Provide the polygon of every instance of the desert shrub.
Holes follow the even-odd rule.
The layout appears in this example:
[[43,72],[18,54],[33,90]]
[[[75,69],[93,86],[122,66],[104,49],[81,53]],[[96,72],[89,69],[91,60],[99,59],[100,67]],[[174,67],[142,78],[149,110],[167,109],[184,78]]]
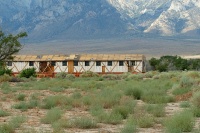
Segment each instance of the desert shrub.
[[101,93],[100,91],[94,100],[93,99],[93,104],[98,104],[102,106],[107,109],[110,108],[111,108],[119,103],[121,97],[121,93],[117,91],[112,90],[114,89],[107,88],[102,90],[101,89]]
[[50,90],[54,92],[62,92],[66,89],[62,87],[57,86],[59,87],[50,87],[49,91]]
[[34,68],[28,68],[23,70],[22,70],[19,76],[22,77],[28,78],[32,77],[36,77],[36,69]]
[[194,106],[200,108],[200,92],[196,92],[193,96],[192,98],[192,102]]
[[54,108],[50,109],[47,113],[41,120],[42,123],[47,124],[51,124],[56,121],[60,119],[62,114],[62,111],[58,108]]
[[165,115],[165,106],[161,104],[150,104],[146,105],[146,111],[156,117],[164,117]]
[[55,77],[58,78],[62,79],[66,78],[67,75],[66,72],[61,72],[57,73]]
[[113,108],[112,113],[115,114],[120,114],[124,120],[125,119],[127,118],[129,114],[133,113],[133,108],[132,110],[127,106],[126,106],[120,105],[122,106],[117,106]]
[[70,127],[69,126],[68,120],[64,119],[60,119],[52,123],[53,131],[55,133],[64,133],[64,128]]
[[11,75],[12,74],[12,70],[10,69],[5,68],[1,66],[0,67],[0,76],[7,74],[5,75]]
[[192,78],[185,76],[183,76],[180,80],[180,87],[184,87],[182,88],[186,87],[190,87],[194,84],[194,80]]
[[94,120],[90,118],[86,117],[82,117],[78,118],[74,118],[76,119],[70,121],[69,123],[69,127],[78,128],[85,129],[96,128],[97,126],[97,122]]
[[140,115],[140,116],[136,118],[136,122],[139,127],[142,128],[149,128],[153,126],[154,124],[154,117],[150,115],[146,114],[142,114],[144,115]]
[[14,90],[11,88],[9,83],[7,82],[5,82],[1,84],[0,87],[3,93],[6,94]]
[[142,96],[141,99],[146,102],[152,104],[157,104],[168,103],[171,99],[171,97],[166,95],[166,92],[162,90],[146,90]]
[[21,78],[17,77],[10,77],[12,78],[8,81],[11,82],[23,82],[23,80]]
[[16,98],[16,99],[20,101],[24,101],[26,96],[27,95],[21,93],[17,95]]
[[0,117],[10,116],[9,115],[9,113],[5,111],[0,109]]
[[141,80],[145,77],[144,76],[143,74],[132,74],[130,75],[126,78],[133,80]]
[[23,116],[15,116],[17,117],[12,117],[10,121],[8,122],[10,123],[0,125],[0,133],[14,133],[16,128],[20,128],[19,127],[24,121],[25,123],[26,118]]
[[121,133],[136,133],[137,132],[136,123],[134,119],[133,118],[129,118],[125,124],[121,131]]
[[7,124],[4,124],[0,125],[0,133],[14,133],[15,131],[13,127],[11,125]]
[[122,122],[123,118],[123,117],[120,113],[114,112],[108,113],[104,112],[104,113],[99,114],[97,117],[98,122],[109,124],[114,124],[112,125],[120,124]]
[[190,71],[185,75],[187,76],[194,79],[197,78],[199,78],[200,76],[198,71]]
[[94,116],[98,116],[103,113],[104,113],[104,110],[102,106],[98,105],[94,105],[90,106],[89,112]]
[[87,71],[83,72],[80,76],[81,77],[98,77],[100,76],[96,73],[91,71]]
[[193,128],[194,124],[194,120],[192,112],[188,111],[185,111],[178,113],[172,116],[166,120],[164,124],[166,128],[166,132],[173,133],[191,132]]
[[28,103],[23,101],[24,102],[21,102],[12,106],[12,108],[19,109],[22,111],[24,111],[28,110],[29,106]]
[[67,105],[71,105],[72,101],[73,100],[65,96],[61,95],[57,95],[55,96],[50,96],[45,98],[42,103],[41,108],[48,109],[49,109],[59,106],[63,107]]
[[101,76],[103,77],[101,78],[108,80],[120,80],[122,78],[118,75],[114,74],[106,74]]
[[126,88],[125,91],[125,95],[134,97],[134,98],[138,100],[141,98],[143,91],[142,93],[142,89],[139,88],[134,86],[130,86]]
[[0,77],[0,83],[3,82],[7,82],[11,80],[11,77],[9,75],[5,74],[1,76]]
[[189,108],[191,106],[190,103],[191,102],[185,101],[184,101],[180,103],[180,107],[183,108]]
[[75,75],[71,74],[67,74],[66,77],[66,79],[70,80],[74,80],[76,78]]
[[187,87],[181,88],[182,87],[178,87],[172,91],[172,94],[175,95],[181,95],[187,93],[191,91],[191,88]]
[[200,117],[200,108],[196,107],[193,106],[191,109],[192,112],[195,117]]

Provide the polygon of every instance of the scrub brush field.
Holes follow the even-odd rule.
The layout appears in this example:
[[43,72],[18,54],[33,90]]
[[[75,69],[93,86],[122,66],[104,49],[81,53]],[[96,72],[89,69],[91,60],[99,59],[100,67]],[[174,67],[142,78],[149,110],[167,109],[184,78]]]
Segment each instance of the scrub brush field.
[[134,74],[126,73],[119,75],[100,75],[90,72],[85,72],[79,78],[69,74],[58,73],[56,78],[43,78],[39,79],[31,77],[32,78],[27,78],[11,77],[7,75],[0,76],[0,133],[72,133],[76,132],[85,133],[132,133],[136,132],[141,133],[174,133],[189,132],[196,133],[200,132],[200,72],[196,71],[182,71],[162,72],[153,71],[142,74]]

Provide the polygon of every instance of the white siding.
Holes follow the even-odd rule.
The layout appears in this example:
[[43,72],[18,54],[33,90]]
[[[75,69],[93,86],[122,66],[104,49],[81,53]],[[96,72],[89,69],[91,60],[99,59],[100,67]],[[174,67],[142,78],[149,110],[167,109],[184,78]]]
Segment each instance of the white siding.
[[39,65],[39,62],[34,62],[34,66],[29,66],[29,62],[12,62],[12,66],[8,66],[6,67],[12,70],[12,72],[17,73],[19,73],[23,70],[29,68],[36,68],[36,72],[39,72],[39,67],[38,69]]

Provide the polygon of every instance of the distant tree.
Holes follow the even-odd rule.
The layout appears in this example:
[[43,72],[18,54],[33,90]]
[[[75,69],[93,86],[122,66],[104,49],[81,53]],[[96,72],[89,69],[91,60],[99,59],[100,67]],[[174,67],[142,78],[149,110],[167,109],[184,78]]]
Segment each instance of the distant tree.
[[150,66],[151,65],[153,70],[156,70],[156,66],[158,65],[160,61],[157,59],[153,57],[153,59],[152,57],[149,61]]
[[27,33],[25,32],[17,33],[19,34],[15,35],[10,34],[8,35],[4,34],[2,30],[0,28],[0,62],[4,62],[6,60],[14,58],[12,56],[12,55],[18,53],[22,48],[22,46],[20,42],[19,43],[19,39],[27,36]]

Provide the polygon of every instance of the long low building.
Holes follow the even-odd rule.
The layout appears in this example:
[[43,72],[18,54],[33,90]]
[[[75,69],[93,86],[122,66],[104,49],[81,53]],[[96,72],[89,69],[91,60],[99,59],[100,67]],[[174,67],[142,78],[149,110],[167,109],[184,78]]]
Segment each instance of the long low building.
[[36,71],[38,75],[49,76],[54,76],[56,73],[63,72],[74,74],[78,75],[82,73],[82,72],[89,71],[95,72],[101,74],[107,74],[109,73],[118,74],[126,72],[137,73],[141,73],[145,72],[145,61],[146,59],[144,55],[138,54],[72,54],[68,55],[15,55],[13,60],[7,62],[7,67],[12,70],[12,71],[14,75],[18,74],[23,70],[29,68],[36,68]]

